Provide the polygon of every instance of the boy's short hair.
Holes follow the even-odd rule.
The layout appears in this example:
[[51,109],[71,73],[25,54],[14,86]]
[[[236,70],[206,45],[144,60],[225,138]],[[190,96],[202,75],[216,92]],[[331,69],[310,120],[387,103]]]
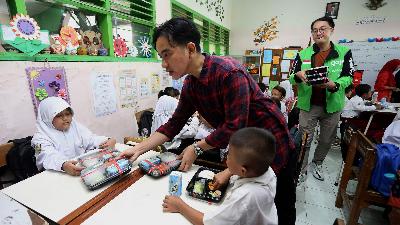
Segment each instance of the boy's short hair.
[[260,82],[258,83],[257,83],[262,92],[266,92],[265,91],[267,87],[264,83]]
[[361,97],[364,94],[368,94],[370,92],[371,88],[371,86],[367,84],[359,84],[355,89],[355,91],[356,95]]
[[286,96],[286,90],[282,87],[278,85],[279,86],[274,86],[276,87],[272,88],[280,92],[283,98],[284,97]]
[[350,84],[349,86],[345,88],[345,93],[351,92],[354,88],[353,84]]
[[191,20],[184,18],[172,18],[154,29],[153,38],[152,40],[154,49],[156,49],[156,43],[158,38],[162,36],[167,38],[171,46],[177,46],[175,45],[181,46],[185,45],[190,42],[192,42],[195,44],[197,52],[201,52],[200,41],[201,36],[195,24]]
[[335,24],[332,18],[330,17],[325,17],[327,16],[323,17],[322,17],[315,20],[311,23],[311,30],[313,30],[313,25],[318,21],[326,21],[329,25],[330,27],[334,28],[335,26]]
[[258,176],[259,176],[266,172],[273,161],[275,156],[276,149],[276,145],[275,138],[270,131],[261,128],[251,127],[246,127],[248,128],[243,128],[237,131],[231,136],[230,140],[229,145],[235,147],[235,153],[238,159],[235,159],[248,169],[254,172]]

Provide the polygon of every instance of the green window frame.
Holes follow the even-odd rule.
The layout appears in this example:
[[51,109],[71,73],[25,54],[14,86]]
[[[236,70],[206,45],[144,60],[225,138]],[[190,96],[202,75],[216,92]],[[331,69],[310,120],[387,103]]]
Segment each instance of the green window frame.
[[229,30],[222,26],[215,23],[211,20],[187,7],[180,3],[174,0],[171,1],[172,18],[178,17],[182,17],[187,18],[193,21],[196,25],[201,35],[201,39],[200,44],[202,51],[210,54],[223,55],[229,55]]
[[[129,57],[120,58],[114,56],[113,35],[113,29],[112,22],[113,16],[129,21],[133,24],[139,24],[149,28],[148,36],[151,37],[153,29],[155,26],[155,0],[39,0],[48,2],[91,12],[96,14],[97,21],[102,37],[102,41],[104,45],[109,51],[109,56],[68,55],[44,54],[38,54],[34,56],[29,56],[23,53],[0,52],[0,61],[13,61],[17,60],[26,61],[72,61],[111,62],[115,61],[124,62],[140,61],[145,62],[158,62],[154,49],[151,58]],[[27,14],[27,9],[25,0],[6,0],[9,10],[11,19],[16,14]]]

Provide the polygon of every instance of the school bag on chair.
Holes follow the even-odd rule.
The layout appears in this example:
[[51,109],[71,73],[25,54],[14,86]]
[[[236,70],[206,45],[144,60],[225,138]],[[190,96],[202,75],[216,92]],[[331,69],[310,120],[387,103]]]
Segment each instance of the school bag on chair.
[[32,136],[27,136],[29,137],[19,139],[11,140],[7,142],[13,142],[14,145],[6,155],[6,161],[8,167],[15,177],[15,182],[21,181],[38,173],[38,170],[36,166],[35,149],[31,145]]

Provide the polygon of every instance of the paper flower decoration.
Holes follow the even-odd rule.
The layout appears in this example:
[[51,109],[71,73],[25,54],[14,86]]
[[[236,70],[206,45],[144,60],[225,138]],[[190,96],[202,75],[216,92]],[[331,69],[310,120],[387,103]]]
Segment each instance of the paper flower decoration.
[[38,81],[39,86],[44,87],[45,85],[45,81],[43,80],[39,80],[41,81]]
[[37,78],[40,74],[37,70],[32,70],[30,73],[30,78],[33,80]]
[[139,52],[138,51],[137,47],[135,46],[130,46],[128,51],[129,55],[133,57],[137,57]]
[[59,80],[63,77],[62,76],[61,74],[58,74],[54,77],[57,77],[55,78]]
[[51,88],[53,88],[57,93],[60,89],[60,83],[56,82],[57,81],[53,81],[47,85]]
[[125,42],[121,37],[118,37],[114,39],[114,47],[115,55],[118,57],[126,57],[128,50],[127,46]]
[[65,89],[60,89],[58,92],[58,97],[60,97],[64,99],[67,99],[67,94]]
[[253,41],[254,41],[256,45],[264,43],[268,41],[271,41],[277,37],[277,33],[280,32],[277,30],[277,26],[278,22],[277,17],[273,17],[270,21],[264,23],[264,24],[257,28],[255,32],[253,33],[255,37]]
[[75,47],[79,46],[78,40],[78,34],[75,30],[75,29],[69,26],[64,26],[66,27],[62,27],[60,31],[60,42],[63,46],[67,46],[69,42],[72,46]]
[[39,39],[40,35],[40,28],[35,20],[27,15],[20,14],[16,14],[10,22],[10,26],[12,27],[12,31],[14,32],[16,36],[22,38],[26,40],[32,40]]
[[46,89],[42,88],[37,88],[35,94],[36,97],[41,101],[46,98],[48,97],[48,93],[47,93]]
[[150,44],[149,43],[149,38],[145,36],[141,37],[138,41],[140,44],[139,49],[140,47],[140,53],[144,56],[148,58],[151,57],[151,48],[152,48]]

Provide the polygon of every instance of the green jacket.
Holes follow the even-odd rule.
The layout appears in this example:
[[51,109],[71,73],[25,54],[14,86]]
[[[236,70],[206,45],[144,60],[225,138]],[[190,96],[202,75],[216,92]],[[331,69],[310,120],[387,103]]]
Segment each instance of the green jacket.
[[[345,46],[335,45],[331,41],[331,51],[324,62],[324,66],[328,66],[328,78],[334,82],[335,82],[337,88],[334,90],[326,90],[325,112],[332,113],[341,111],[344,107],[345,103],[345,88],[351,84],[353,79],[354,66],[353,63],[351,50]],[[289,79],[292,84],[297,84],[298,99],[297,107],[306,111],[310,111],[311,104],[312,86],[303,82],[295,75],[298,71],[305,70],[315,67],[315,54],[319,52],[319,47],[315,44],[301,51],[300,51],[295,60],[293,70],[290,75]]]

